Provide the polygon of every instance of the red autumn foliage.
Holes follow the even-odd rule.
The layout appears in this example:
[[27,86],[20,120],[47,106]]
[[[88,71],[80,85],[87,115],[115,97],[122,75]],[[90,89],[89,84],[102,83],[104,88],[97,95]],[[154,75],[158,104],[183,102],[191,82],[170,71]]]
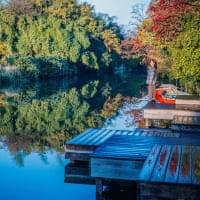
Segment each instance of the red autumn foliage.
[[142,41],[140,40],[138,36],[137,36],[133,38],[129,38],[123,41],[122,44],[122,51],[124,56],[129,57],[138,56],[142,56],[146,55],[149,49],[149,46],[143,45]]
[[182,16],[186,13],[190,12],[194,9],[199,9],[199,5],[194,4],[190,3],[190,0],[158,0],[156,1],[152,1],[149,7],[149,14],[151,18],[153,23],[152,26],[152,30],[155,34],[156,38],[162,40],[162,39],[173,40],[180,31],[182,30],[181,23]]

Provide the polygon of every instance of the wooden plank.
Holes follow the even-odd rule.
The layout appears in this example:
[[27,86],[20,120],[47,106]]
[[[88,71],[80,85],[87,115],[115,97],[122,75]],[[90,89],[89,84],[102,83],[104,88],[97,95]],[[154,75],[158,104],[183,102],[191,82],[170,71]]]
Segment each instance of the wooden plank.
[[173,124],[178,124],[193,125],[200,125],[200,117],[194,116],[175,116],[173,122]]
[[149,103],[148,105],[144,107],[143,111],[144,115],[144,119],[164,119],[173,120],[175,115],[186,116],[195,116],[199,117],[200,115],[200,104],[198,105],[177,105],[163,104],[153,103]]
[[140,200],[199,200],[200,195],[200,191],[199,187],[195,187],[192,185],[180,185],[161,183],[156,184],[148,183],[139,183],[140,189]]
[[97,179],[95,180],[96,184],[96,200],[102,200],[103,198],[103,183],[102,179]]
[[66,143],[69,144],[78,144],[76,143],[81,144],[81,141],[85,139],[87,137],[91,135],[93,131],[97,131],[97,129],[93,129],[91,128],[89,129],[88,129],[79,135],[75,137],[71,140]]
[[102,144],[107,140],[113,135],[117,132],[115,131],[110,131],[107,135],[99,139],[98,140],[94,145],[98,146]]
[[98,130],[92,133],[94,134],[90,135],[90,137],[88,137],[82,141],[82,144],[84,145],[87,144],[85,145],[89,144],[92,144],[93,140],[100,135],[106,133],[110,131],[105,129],[104,129],[100,129]]
[[77,145],[79,144],[75,145],[71,144],[67,144],[63,147],[65,147],[65,152],[79,152],[90,151],[94,151],[97,147],[98,146],[88,145]]
[[161,148],[161,146],[159,145],[154,145],[153,148],[152,148],[150,153],[146,160],[140,173],[139,179],[141,180],[148,181],[149,181],[150,178],[152,174],[152,172],[156,163],[158,155],[159,155]]
[[175,145],[172,149],[172,151],[169,161],[168,165],[167,170],[165,181],[165,182],[169,182],[176,183],[178,180],[179,169],[180,165],[181,153],[181,146]]
[[199,146],[197,147],[193,147],[192,150],[192,184],[200,184],[200,148]]
[[190,99],[176,99],[176,104],[192,105],[200,105],[200,100]]
[[151,102],[149,103],[142,109],[147,110],[163,110],[167,111],[169,110],[184,111],[198,111],[196,112],[200,111],[200,104],[194,105],[178,104],[179,105],[173,104],[167,104],[153,103]]
[[195,132],[200,133],[200,126],[192,125],[184,125],[180,124],[182,125],[178,124],[172,124],[171,126],[171,130],[176,131],[177,131],[181,132],[179,131],[184,132],[182,131],[187,132]]
[[[186,133],[188,134],[183,134],[180,138],[168,137],[169,138],[157,137],[150,137],[130,136],[123,136],[115,135],[113,136],[109,139],[94,152],[91,156],[94,157],[100,157],[109,156],[114,158],[116,157],[121,158],[132,159],[136,154],[144,157],[145,160],[147,156],[148,156],[151,149],[155,144],[162,145],[184,145],[189,144],[194,146],[195,145],[199,145],[200,143],[200,136],[193,134],[192,134]],[[143,155],[145,152],[145,156]]]
[[156,163],[155,167],[154,167],[151,179],[151,181],[159,182],[163,182],[164,181],[167,167],[171,152],[172,147],[169,145],[164,145],[161,150]]
[[191,116],[196,117],[194,116],[199,117],[200,115],[200,111],[196,112],[198,111],[182,110],[162,110],[158,109],[152,110],[146,110],[148,109],[144,110],[144,119],[158,119],[173,120],[175,115],[177,115],[177,114],[181,116]]
[[143,161],[139,161],[117,160],[109,159],[91,158],[91,176],[94,177],[105,178],[110,179],[129,180],[137,180],[138,178],[139,172],[141,169],[143,165]]
[[191,164],[192,164],[191,161],[191,154],[192,154],[191,150],[191,146],[185,145],[187,146],[182,146],[182,150],[181,161],[179,173],[178,183],[187,184],[191,184],[192,179],[191,170],[192,169]]
[[64,158],[69,159],[72,161],[89,161],[90,158],[89,153],[81,153],[83,152],[79,153],[67,153],[66,151],[65,156],[66,157]]

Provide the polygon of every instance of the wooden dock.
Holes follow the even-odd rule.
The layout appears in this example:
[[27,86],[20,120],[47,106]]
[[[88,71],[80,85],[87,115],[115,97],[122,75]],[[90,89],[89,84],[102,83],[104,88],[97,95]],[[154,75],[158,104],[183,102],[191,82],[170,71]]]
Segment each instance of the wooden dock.
[[147,136],[168,137],[179,137],[179,133],[175,133],[168,129],[138,129],[131,131],[112,130],[100,128],[101,129],[95,128],[91,129],[89,129],[82,133],[78,136],[68,142],[66,142],[65,147],[65,157],[71,160],[72,161],[89,161],[90,159],[90,154],[94,152],[97,148],[98,147],[106,141],[112,136],[115,135],[143,136]]
[[182,122],[183,125],[195,125],[200,126],[200,104],[185,104],[187,105],[181,104],[176,105],[168,104],[162,104],[150,102],[143,108],[143,117],[145,121],[145,127],[147,128],[151,127],[152,123],[152,120],[168,120],[172,122],[178,122],[179,126]]
[[[133,131],[126,131],[102,129],[90,129],[72,140],[66,143],[66,157],[72,160],[74,162],[65,167],[65,181],[69,183],[96,184],[96,195],[97,199],[103,199],[103,186],[111,185],[114,183],[128,185],[132,184],[137,192],[138,199],[144,199],[151,196],[160,197],[157,192],[156,188],[161,185],[160,189],[162,192],[161,198],[173,197],[174,199],[183,197],[183,194],[186,195],[194,196],[193,200],[199,195],[200,183],[200,135],[189,132],[174,132],[168,129],[137,129]],[[173,195],[169,192],[175,187]],[[75,157],[73,153],[77,154]]]
[[[199,100],[191,101],[186,103],[174,105],[168,104],[160,104],[151,102],[143,108],[143,114],[146,124],[146,129],[139,128],[132,131],[120,130],[113,130],[101,128],[99,129],[89,129],[65,144],[65,155],[71,162],[65,169],[65,181],[72,183],[96,184],[96,196],[97,200],[102,200],[104,195],[103,191],[104,187],[112,184],[125,185],[131,186],[137,195],[134,199],[146,200],[147,199],[169,199],[198,200],[200,195],[200,105]],[[168,120],[171,124],[170,128],[166,129],[154,128],[150,128],[153,120]]]

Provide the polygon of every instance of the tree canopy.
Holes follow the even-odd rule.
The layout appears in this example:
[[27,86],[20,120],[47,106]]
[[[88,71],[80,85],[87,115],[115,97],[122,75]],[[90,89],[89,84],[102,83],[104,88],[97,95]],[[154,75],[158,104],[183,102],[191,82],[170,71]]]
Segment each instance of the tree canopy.
[[133,57],[146,58],[143,60],[154,59],[159,63],[158,67],[159,67],[160,76],[168,77],[168,81],[176,81],[188,92],[200,94],[199,88],[200,84],[200,45],[199,36],[200,19],[199,15],[200,9],[200,4],[198,0],[167,0],[169,1],[161,0],[152,0],[148,9],[147,17],[143,21],[138,27],[136,32],[133,36],[126,39],[122,44],[123,54],[129,57]]
[[92,6],[86,3],[79,4],[76,0],[55,0],[51,1],[41,0],[11,0],[5,5],[1,6],[0,15],[0,57],[25,56],[30,56],[34,58],[40,57],[45,59],[51,57],[57,58],[82,67],[95,70],[112,65],[113,57],[120,54],[120,39],[121,35],[116,27],[116,23],[112,28],[112,23],[107,22],[103,17],[96,15]]

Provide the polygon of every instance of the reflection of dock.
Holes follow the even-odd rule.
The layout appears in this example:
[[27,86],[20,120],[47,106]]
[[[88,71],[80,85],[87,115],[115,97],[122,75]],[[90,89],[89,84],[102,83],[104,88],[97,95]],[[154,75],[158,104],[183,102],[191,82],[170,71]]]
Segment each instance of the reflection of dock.
[[96,193],[97,199],[103,199],[103,186],[116,184],[123,185],[131,185],[137,195],[138,199],[166,198],[179,199],[198,199],[200,179],[200,135],[189,132],[175,132],[169,129],[137,129],[134,131],[121,131],[102,129],[89,129],[89,130],[70,141],[66,145],[66,156],[73,162],[66,167],[65,181],[71,183],[96,184]]

